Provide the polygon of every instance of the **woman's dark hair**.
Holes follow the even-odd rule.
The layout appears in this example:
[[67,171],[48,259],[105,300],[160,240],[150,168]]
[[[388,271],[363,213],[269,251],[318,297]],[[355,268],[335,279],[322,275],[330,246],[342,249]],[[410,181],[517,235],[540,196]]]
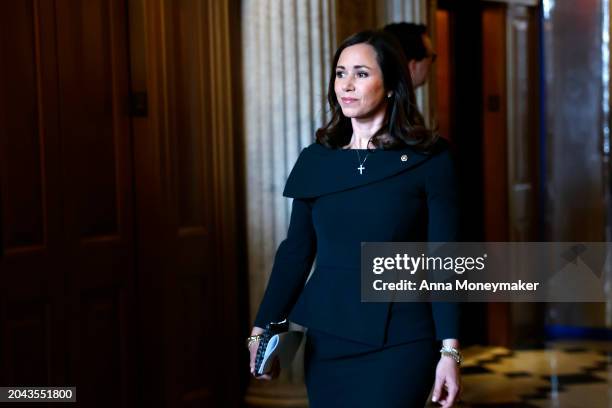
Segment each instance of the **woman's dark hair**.
[[382,72],[384,85],[386,93],[392,91],[392,95],[387,101],[387,108],[383,126],[371,137],[371,142],[376,148],[387,149],[395,149],[410,146],[422,151],[427,151],[437,141],[438,135],[426,128],[423,118],[417,107],[414,90],[408,69],[406,60],[400,46],[392,36],[382,31],[362,31],[347,38],[338,48],[334,56],[328,88],[328,100],[331,112],[331,119],[325,126],[317,130],[316,135],[317,142],[329,148],[341,148],[350,143],[352,132],[351,120],[343,114],[335,92],[336,67],[341,53],[347,47],[362,43],[371,45],[376,52],[377,60]]

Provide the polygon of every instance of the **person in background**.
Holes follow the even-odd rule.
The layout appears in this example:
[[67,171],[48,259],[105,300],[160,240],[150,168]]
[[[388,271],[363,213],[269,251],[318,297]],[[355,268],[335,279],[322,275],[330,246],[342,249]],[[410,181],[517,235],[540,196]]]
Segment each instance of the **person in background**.
[[435,62],[437,56],[433,49],[431,38],[427,34],[427,26],[420,24],[402,22],[386,25],[383,30],[392,35],[397,39],[401,46],[408,62],[408,67],[415,90],[425,84],[428,78],[431,65]]

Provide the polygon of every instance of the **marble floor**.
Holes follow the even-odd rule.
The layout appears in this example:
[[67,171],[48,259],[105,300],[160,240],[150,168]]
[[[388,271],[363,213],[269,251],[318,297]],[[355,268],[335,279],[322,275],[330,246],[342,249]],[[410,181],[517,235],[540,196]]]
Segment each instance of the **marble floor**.
[[462,401],[456,406],[477,408],[492,407],[505,408],[514,407],[537,408],[551,407],[574,408],[612,408],[612,342],[573,342],[551,342],[545,349],[535,350],[513,350],[497,347],[471,347],[464,350],[465,360],[462,370],[464,390],[462,396]]

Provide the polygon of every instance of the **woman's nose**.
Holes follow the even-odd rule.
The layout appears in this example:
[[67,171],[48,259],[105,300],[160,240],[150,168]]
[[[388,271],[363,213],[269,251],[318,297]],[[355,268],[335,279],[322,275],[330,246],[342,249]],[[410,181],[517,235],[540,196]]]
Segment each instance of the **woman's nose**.
[[343,91],[349,91],[354,90],[354,88],[353,81],[352,81],[349,76],[348,78],[345,78],[342,84],[342,87]]

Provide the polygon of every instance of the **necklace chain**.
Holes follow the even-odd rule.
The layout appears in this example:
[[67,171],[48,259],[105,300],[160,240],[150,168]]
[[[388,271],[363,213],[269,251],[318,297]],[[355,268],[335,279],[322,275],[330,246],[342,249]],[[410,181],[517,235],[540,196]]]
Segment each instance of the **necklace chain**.
[[[362,162],[361,157],[358,147],[357,149],[353,149],[357,152],[359,166],[357,167],[357,171],[358,169],[360,175],[362,175],[365,168],[363,165],[366,161],[370,153],[369,148]],[[355,139],[355,135],[353,134],[351,137],[351,141]],[[369,145],[369,140],[368,143]]]
[[359,166],[357,169],[358,170],[360,175],[364,174],[363,173],[363,170],[365,170],[365,168],[363,165],[366,161],[369,155],[369,151],[366,155],[363,160],[364,161],[361,161],[361,157],[358,149],[355,149],[356,153],[357,153]]

